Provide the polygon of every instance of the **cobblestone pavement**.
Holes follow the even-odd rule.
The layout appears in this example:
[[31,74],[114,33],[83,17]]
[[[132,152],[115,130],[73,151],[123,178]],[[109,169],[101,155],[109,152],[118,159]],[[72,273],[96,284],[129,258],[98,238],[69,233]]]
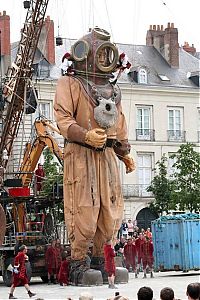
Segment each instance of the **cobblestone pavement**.
[[[175,292],[175,297],[179,299],[187,299],[186,294],[186,288],[189,283],[194,282],[200,281],[200,271],[191,271],[186,273],[173,271],[175,272],[163,272],[155,273],[153,279],[149,278],[149,274],[147,279],[142,279],[142,273],[139,274],[139,278],[135,279],[133,273],[129,273],[129,282],[126,284],[117,284],[118,289],[114,290],[108,289],[108,285],[99,286],[91,287],[77,287],[71,286],[61,287],[58,285],[50,285],[45,284],[38,278],[32,278],[31,283],[31,291],[37,293],[37,296],[31,299],[41,298],[46,300],[51,299],[65,299],[65,300],[69,297],[73,299],[73,300],[77,300],[82,293],[89,293],[93,295],[94,299],[107,299],[113,296],[117,290],[121,295],[127,296],[130,299],[137,299],[137,292],[140,287],[144,286],[148,286],[152,288],[154,292],[154,298],[159,300],[159,293],[162,288],[167,286],[173,288]],[[0,277],[0,300],[8,299],[9,288],[3,285],[2,277]],[[29,299],[24,287],[17,287],[14,294],[18,299]]]

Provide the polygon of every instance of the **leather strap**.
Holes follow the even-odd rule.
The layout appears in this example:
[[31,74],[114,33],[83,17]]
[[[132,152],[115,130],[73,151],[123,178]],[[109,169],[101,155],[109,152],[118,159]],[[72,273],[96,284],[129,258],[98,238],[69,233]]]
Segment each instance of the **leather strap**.
[[107,139],[106,142],[103,147],[97,148],[91,146],[87,144],[78,142],[70,141],[65,139],[64,145],[66,145],[68,143],[74,143],[87,148],[97,152],[102,152],[106,149],[104,148],[110,147],[110,148],[114,147],[117,141],[116,139]]

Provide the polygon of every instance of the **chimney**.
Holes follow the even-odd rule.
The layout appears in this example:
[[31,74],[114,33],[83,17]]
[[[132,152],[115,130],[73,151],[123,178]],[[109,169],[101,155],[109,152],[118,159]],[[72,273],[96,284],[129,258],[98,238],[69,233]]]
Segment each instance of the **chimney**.
[[54,24],[53,19],[52,21],[48,15],[44,22],[43,27],[41,31],[40,38],[38,43],[38,47],[43,54],[44,56],[50,64],[55,64],[55,48],[54,29]]
[[150,25],[148,32],[147,30],[146,41],[146,45],[149,46],[153,46],[160,52],[163,47],[163,42],[164,40],[163,35],[164,37],[163,25]]
[[11,57],[10,38],[10,18],[7,14],[6,16],[6,11],[3,11],[3,13],[0,12],[0,46],[2,61],[1,60],[3,70],[3,74],[4,74],[8,71],[7,70],[11,63]]
[[154,46],[161,54],[169,64],[172,67],[178,68],[179,66],[179,53],[178,36],[178,32],[177,28],[174,28],[174,23],[168,23],[167,27],[164,31],[163,26],[164,25],[150,25],[150,27],[148,31],[147,30],[146,41],[146,45],[149,46]]
[[168,25],[166,29],[165,28],[164,41],[164,56],[166,60],[170,65],[170,66],[174,68],[178,68],[179,66],[179,53],[178,34],[178,29],[176,28],[174,28],[174,23],[168,23]]
[[193,43],[192,46],[191,45],[190,47],[188,42],[184,42],[183,50],[194,56],[196,53],[196,48],[195,48]]

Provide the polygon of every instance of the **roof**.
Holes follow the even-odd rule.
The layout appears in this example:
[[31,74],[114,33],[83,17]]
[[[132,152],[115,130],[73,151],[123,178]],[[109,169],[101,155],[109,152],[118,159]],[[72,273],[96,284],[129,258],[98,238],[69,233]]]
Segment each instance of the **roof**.
[[[118,48],[120,53],[125,52],[129,59],[132,65],[130,72],[139,68],[143,67],[147,70],[148,76],[148,81],[147,85],[153,86],[157,86],[159,85],[164,86],[185,87],[194,88],[198,88],[189,77],[187,73],[199,72],[200,66],[199,59],[185,51],[181,48],[179,48],[179,68],[172,68],[157,50],[153,46],[125,44],[117,43]],[[71,48],[75,41],[74,39],[63,39],[63,45],[59,46],[55,46],[56,56],[56,61],[55,65],[50,65],[50,77],[47,79],[58,79],[61,75],[61,61],[63,56],[66,52],[70,52]],[[136,85],[140,85],[133,80],[129,74],[124,72],[119,81],[121,83],[131,83]],[[170,80],[162,80],[158,75],[162,75],[167,76]],[[13,48],[16,49],[16,42]]]

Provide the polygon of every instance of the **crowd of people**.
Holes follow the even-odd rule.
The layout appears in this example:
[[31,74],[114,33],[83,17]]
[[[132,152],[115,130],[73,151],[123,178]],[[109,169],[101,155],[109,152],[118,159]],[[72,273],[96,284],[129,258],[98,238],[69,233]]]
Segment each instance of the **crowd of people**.
[[152,234],[150,228],[144,229],[143,228],[139,229],[130,219],[127,223],[124,219],[118,233],[118,239],[114,248],[115,248],[116,256],[120,256],[122,259],[122,265],[127,268],[129,272],[131,271],[135,273],[135,278],[137,278],[140,271],[143,270],[144,274],[143,277],[146,278],[147,276],[147,270],[150,274],[150,277],[153,278],[153,263],[154,259],[153,256],[154,246],[153,248]]
[[[194,282],[196,283],[189,283],[186,289],[186,295],[188,300],[199,300],[200,298],[200,283],[198,282]],[[137,300],[153,300],[154,298],[153,299],[154,296],[152,288],[144,286],[140,288],[137,293]],[[181,300],[175,298],[175,294],[173,289],[169,287],[165,287],[160,290],[160,300]],[[107,299],[108,300],[129,300],[129,298],[122,296],[117,292],[116,294],[115,292],[115,297]],[[89,298],[86,300],[91,300],[94,298],[92,297],[93,298]]]
[[[152,244],[152,235],[150,229],[144,230],[139,230],[135,228],[138,233],[137,238],[135,235],[124,237],[122,235],[115,245],[115,246],[109,241],[106,242],[104,246],[105,264],[105,271],[107,272],[108,278],[109,288],[117,288],[115,285],[115,271],[116,271],[114,259],[115,255],[120,255],[127,269],[134,272],[136,277],[141,268],[143,268],[144,278],[146,277],[147,265],[150,269],[150,276],[152,277],[152,248],[150,245]],[[48,284],[60,284],[61,286],[69,284],[70,247],[68,250],[61,245],[60,239],[54,239],[48,247],[45,255],[47,272],[48,274]],[[13,283],[10,290],[9,299],[16,299],[13,294],[14,291],[17,286],[22,285],[26,288],[29,297],[35,296],[36,294],[30,291],[30,287],[29,287],[25,264],[28,259],[26,246],[22,245],[19,249],[19,251],[15,258],[13,272]],[[200,300],[200,283],[192,283],[187,286],[186,293],[188,300]],[[149,287],[144,286],[139,289],[137,295],[139,300],[153,300],[153,290]],[[160,291],[160,300],[175,300],[174,292],[172,288],[166,287]],[[129,299],[121,295],[117,291],[114,297],[108,300],[127,300]],[[82,300],[90,300],[94,299],[92,295],[85,295],[78,298]],[[90,257],[88,254],[88,267],[90,264]],[[149,258],[147,249],[151,249]]]
[[[194,282],[196,283],[191,283],[187,285],[186,291],[186,295],[188,300],[199,300],[200,298],[200,283],[198,282]],[[154,298],[153,290],[149,287],[143,286],[138,290],[137,295],[137,300],[153,300]],[[160,300],[181,300],[175,298],[175,294],[173,289],[169,287],[165,287],[160,290]],[[94,300],[95,298],[92,294],[88,293],[82,293],[79,298],[79,300]],[[116,292],[114,297],[107,299],[108,300],[128,300],[130,299],[126,297],[119,294],[121,293],[117,292]],[[45,300],[42,298],[38,298],[35,300]],[[66,300],[72,300],[71,298],[67,298]]]

